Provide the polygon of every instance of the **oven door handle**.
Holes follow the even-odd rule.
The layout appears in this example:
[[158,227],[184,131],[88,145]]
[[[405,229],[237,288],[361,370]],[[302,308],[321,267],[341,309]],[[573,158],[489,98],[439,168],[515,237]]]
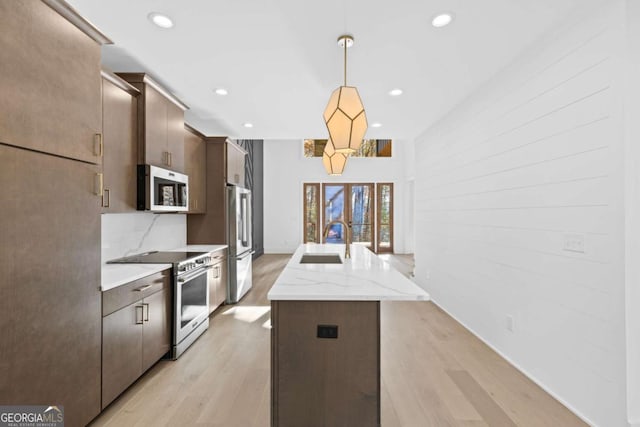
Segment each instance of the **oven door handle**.
[[178,279],[177,279],[179,283],[184,283],[193,279],[205,273],[213,268],[213,266],[210,266],[203,268],[196,271],[187,275],[183,275],[178,277]]

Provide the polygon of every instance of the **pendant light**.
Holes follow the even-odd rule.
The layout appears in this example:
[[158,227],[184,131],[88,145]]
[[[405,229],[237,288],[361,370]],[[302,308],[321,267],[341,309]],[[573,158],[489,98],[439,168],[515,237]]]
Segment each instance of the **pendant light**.
[[338,38],[338,45],[344,49],[344,85],[336,89],[332,94],[323,115],[329,134],[329,138],[333,143],[335,151],[339,153],[348,154],[355,152],[361,145],[367,129],[367,121],[364,108],[356,87],[347,86],[347,49],[353,45],[354,40],[352,36],[348,35],[343,35]]
[[348,156],[335,150],[334,145],[330,138],[324,148],[323,157],[323,164],[327,173],[333,176],[338,176],[342,174],[346,165],[347,159]]

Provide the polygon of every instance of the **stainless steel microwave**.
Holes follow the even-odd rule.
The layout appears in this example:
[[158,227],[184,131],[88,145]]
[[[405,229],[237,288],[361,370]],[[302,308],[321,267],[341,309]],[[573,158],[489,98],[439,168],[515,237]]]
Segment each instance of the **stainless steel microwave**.
[[188,176],[184,174],[150,165],[138,165],[137,176],[137,209],[158,212],[186,212],[188,209]]

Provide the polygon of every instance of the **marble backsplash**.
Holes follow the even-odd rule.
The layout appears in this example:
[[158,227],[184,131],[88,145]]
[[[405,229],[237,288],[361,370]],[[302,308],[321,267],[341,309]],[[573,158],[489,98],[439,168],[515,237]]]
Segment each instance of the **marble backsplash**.
[[112,259],[152,250],[166,250],[186,246],[186,214],[157,214],[146,212],[135,212],[137,213],[113,214],[105,214],[101,215],[102,222],[101,226],[102,232],[101,254],[103,263]]

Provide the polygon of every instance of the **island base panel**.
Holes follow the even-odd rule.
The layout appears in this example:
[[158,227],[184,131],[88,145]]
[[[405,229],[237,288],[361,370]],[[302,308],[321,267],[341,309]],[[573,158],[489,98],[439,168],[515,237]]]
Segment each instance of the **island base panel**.
[[[272,427],[309,426],[380,426],[380,301],[299,301],[279,300],[272,302]],[[337,338],[334,330],[337,325]]]

